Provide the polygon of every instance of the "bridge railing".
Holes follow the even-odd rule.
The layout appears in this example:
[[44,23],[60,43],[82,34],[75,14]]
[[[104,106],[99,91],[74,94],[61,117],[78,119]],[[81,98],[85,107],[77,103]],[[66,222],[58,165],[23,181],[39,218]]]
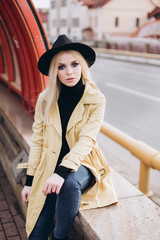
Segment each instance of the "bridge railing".
[[150,172],[151,168],[155,169],[160,171],[160,152],[143,142],[135,139],[109,124],[105,122],[104,122],[100,130],[101,132],[102,133],[125,148],[126,149],[130,151],[132,155],[133,155],[141,161],[140,167],[139,182],[139,190],[143,192],[146,196],[151,196],[152,194],[151,190],[150,189]]
[[160,65],[160,55],[158,54],[147,53],[141,52],[126,51],[114,49],[98,48],[94,48],[97,54],[97,56],[104,57],[104,58],[119,59],[127,61],[131,61],[136,62],[148,64]]

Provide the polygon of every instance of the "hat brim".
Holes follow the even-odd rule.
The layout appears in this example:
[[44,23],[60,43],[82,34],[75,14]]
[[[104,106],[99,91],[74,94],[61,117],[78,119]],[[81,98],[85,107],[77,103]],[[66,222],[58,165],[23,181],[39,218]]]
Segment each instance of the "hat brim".
[[67,43],[69,44],[64,44],[64,45],[60,47],[55,49],[53,48],[45,52],[40,58],[38,62],[38,68],[41,73],[48,76],[50,64],[53,57],[54,56],[59,52],[63,50],[75,50],[79,52],[84,58],[87,62],[89,67],[93,65],[95,61],[96,57],[95,51],[90,47],[84,44],[80,43]]

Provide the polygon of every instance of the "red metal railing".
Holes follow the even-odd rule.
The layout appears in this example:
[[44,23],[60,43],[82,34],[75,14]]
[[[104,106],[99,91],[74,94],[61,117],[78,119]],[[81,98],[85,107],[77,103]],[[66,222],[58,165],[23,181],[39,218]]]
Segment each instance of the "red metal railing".
[[44,89],[47,84],[48,78],[44,76],[38,71],[37,64],[39,58],[50,46],[44,29],[42,23],[34,6],[32,1],[24,1],[18,0],[16,1],[12,0],[8,1],[2,0],[0,2],[0,51],[0,81],[6,84],[10,92],[14,92],[21,98],[23,106],[31,115],[34,111],[36,100],[39,93]]

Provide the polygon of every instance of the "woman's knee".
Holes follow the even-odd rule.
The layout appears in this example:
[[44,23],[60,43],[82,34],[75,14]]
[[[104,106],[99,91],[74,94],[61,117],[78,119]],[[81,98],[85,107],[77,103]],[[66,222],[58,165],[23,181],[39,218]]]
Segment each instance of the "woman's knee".
[[73,178],[70,174],[67,179],[65,181],[61,190],[61,193],[67,193],[67,195],[69,194],[73,194],[73,192],[80,192],[80,185],[78,181],[74,178],[74,175]]

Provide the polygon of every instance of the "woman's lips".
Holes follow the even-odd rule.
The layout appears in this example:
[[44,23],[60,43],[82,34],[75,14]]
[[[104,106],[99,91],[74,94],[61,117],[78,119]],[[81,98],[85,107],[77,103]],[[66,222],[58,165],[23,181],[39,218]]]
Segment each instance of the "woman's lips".
[[75,79],[73,78],[69,78],[65,80],[69,81],[73,81]]

